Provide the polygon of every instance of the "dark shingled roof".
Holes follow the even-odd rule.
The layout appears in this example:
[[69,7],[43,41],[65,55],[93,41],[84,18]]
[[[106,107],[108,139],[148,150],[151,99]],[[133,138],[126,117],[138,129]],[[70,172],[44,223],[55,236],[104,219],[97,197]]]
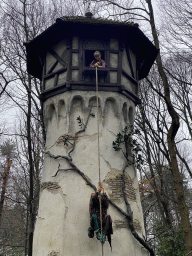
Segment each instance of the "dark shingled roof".
[[139,72],[139,79],[146,77],[152,65],[156,58],[158,51],[148,38],[144,34],[139,28],[138,24],[118,21],[113,20],[109,20],[101,18],[96,18],[80,16],[64,16],[57,19],[55,23],[43,32],[38,36],[28,43],[26,43],[27,59],[27,64],[28,72],[37,78],[41,79],[42,73],[42,60],[45,53],[46,55],[46,51],[58,43],[65,38],[70,37],[74,35],[78,35],[83,38],[87,38],[93,36],[99,36],[107,39],[112,38],[122,38],[127,40],[129,46],[132,50],[142,62]]
[[62,17],[57,19],[56,22],[62,22],[60,21],[68,22],[66,21],[75,22],[73,23],[78,22],[79,24],[79,22],[88,24],[107,24],[125,26],[133,26],[137,27],[140,26],[136,23],[130,22],[125,22],[106,19],[100,18],[89,18],[82,16],[64,16]]

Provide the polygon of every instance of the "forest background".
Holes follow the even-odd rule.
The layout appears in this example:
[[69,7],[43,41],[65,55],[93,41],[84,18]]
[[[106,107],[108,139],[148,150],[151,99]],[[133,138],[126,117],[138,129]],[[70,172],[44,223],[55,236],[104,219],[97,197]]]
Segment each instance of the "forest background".
[[192,26],[192,2],[188,0],[158,0],[154,1],[148,0],[126,1],[116,0],[74,1],[52,0],[43,1],[39,0],[2,0],[0,4],[0,19],[1,23],[0,34],[1,43],[0,60],[0,197],[0,255],[32,255],[32,242],[35,218],[37,214],[43,158],[45,134],[40,99],[40,81],[28,74],[26,67],[26,52],[24,43],[30,41],[55,22],[57,17],[83,15],[88,8],[97,17],[138,23],[141,29],[160,51],[158,56],[147,78],[141,81],[139,95],[141,102],[137,107],[134,127],[141,132],[136,133],[133,138],[139,145],[137,155],[141,159],[137,165],[141,198],[143,209],[146,232],[146,240],[153,249],[155,255],[165,256],[192,255],[192,164],[191,160],[192,120],[191,102],[192,98],[192,38],[191,34]]

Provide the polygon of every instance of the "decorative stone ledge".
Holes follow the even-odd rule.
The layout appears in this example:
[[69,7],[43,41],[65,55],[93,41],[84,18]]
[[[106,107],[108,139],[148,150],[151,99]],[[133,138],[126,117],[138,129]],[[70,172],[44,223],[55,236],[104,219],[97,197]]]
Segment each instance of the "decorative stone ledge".
[[[129,228],[128,226],[128,222],[126,221],[119,220],[115,220],[114,223],[114,228],[120,229],[121,228]],[[135,230],[140,231],[141,231],[141,226],[139,221],[135,219],[133,222],[133,223]]]
[[48,256],[60,256],[59,253],[60,252],[56,252],[52,251],[49,255],[48,253]]
[[41,190],[46,189],[50,192],[54,193],[55,192],[59,192],[60,187],[61,188],[58,184],[57,182],[45,182],[41,184]]

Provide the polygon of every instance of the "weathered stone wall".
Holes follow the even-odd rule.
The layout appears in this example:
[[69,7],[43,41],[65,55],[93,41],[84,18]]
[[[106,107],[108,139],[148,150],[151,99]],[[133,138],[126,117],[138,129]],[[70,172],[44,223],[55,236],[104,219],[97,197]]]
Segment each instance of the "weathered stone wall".
[[[61,158],[54,159],[45,153],[44,169],[42,178],[39,209],[35,228],[33,250],[33,256],[74,256],[78,255],[91,256],[101,255],[101,244],[96,238],[90,239],[87,234],[90,225],[89,220],[89,204],[90,196],[94,191],[75,170],[65,170],[72,168],[66,160]],[[80,117],[85,125],[89,116],[89,118],[85,132],[79,133],[75,148],[71,154],[73,163],[77,166],[94,185],[97,186],[99,177],[98,172],[96,102],[95,92],[82,92],[69,91],[48,99],[44,104],[44,115],[47,135],[46,150],[55,156],[59,155],[68,156],[74,142],[75,133],[81,129],[77,121],[77,117]],[[118,132],[121,132],[125,125],[133,123],[135,108],[134,103],[124,96],[117,93],[103,92],[99,92],[100,138],[101,179],[103,182],[110,199],[126,212],[126,207],[123,199],[122,184],[122,174],[125,162],[124,155],[120,152],[115,152],[112,147],[112,143],[115,139]],[[112,252],[107,241],[104,245],[104,255],[135,256],[148,255],[148,253],[132,235],[128,227],[126,218],[112,206],[110,205],[108,212],[111,216],[113,221]],[[132,164],[125,170],[125,182],[127,197],[132,209],[135,229],[142,238],[145,234],[144,231],[142,211],[140,200],[136,170]],[[63,144],[67,135],[68,141],[68,146]],[[63,169],[54,177],[58,169]]]

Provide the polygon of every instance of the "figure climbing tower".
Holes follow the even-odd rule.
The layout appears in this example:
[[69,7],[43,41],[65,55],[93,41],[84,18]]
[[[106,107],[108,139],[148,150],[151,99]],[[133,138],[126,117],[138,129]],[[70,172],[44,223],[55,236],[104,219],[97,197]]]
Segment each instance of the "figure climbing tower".
[[[138,97],[138,81],[147,75],[156,57],[158,51],[139,28],[137,24],[94,18],[91,13],[87,13],[85,17],[59,17],[54,24],[26,45],[28,72],[41,80],[41,96],[46,134],[45,158],[41,184],[41,188],[38,214],[35,227],[33,246],[33,256],[74,256],[78,255],[91,256],[101,255],[101,244],[96,238],[90,239],[87,234],[90,223],[88,206],[90,197],[98,183],[97,118],[96,81],[95,68],[89,66],[94,59],[94,52],[98,50],[106,64],[105,67],[98,67],[98,101],[101,179],[107,194],[111,202],[108,211],[113,221],[112,252],[108,244],[104,244],[104,255],[134,256],[149,255],[148,251],[133,235],[128,225],[128,221],[126,216],[127,210],[123,195],[123,172],[125,165],[125,158],[121,152],[115,152],[111,144],[116,138],[116,134],[120,132],[128,125],[132,125],[134,121],[135,107],[140,101]],[[126,196],[133,213],[133,225],[135,230],[142,239],[145,235],[136,169],[132,163],[124,171],[125,188]],[[131,150],[128,156],[130,164],[132,159]]]

